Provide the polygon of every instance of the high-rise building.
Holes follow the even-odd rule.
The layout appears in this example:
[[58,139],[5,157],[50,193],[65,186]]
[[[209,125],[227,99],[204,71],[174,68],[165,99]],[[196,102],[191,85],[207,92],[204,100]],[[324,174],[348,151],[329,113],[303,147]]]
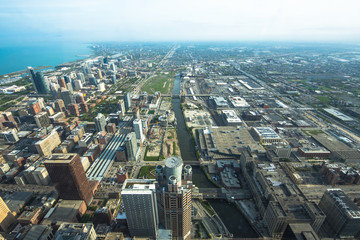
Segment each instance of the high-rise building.
[[140,143],[142,143],[144,139],[143,129],[142,127],[142,123],[141,119],[136,119],[133,121],[133,125],[136,135],[136,139],[140,141]]
[[16,223],[16,219],[9,209],[8,207],[1,197],[0,198],[0,230],[1,230],[7,233],[10,231],[12,226]]
[[158,226],[158,215],[156,195],[156,181],[153,179],[126,179],[122,187],[121,196],[125,209],[129,231],[131,236],[136,237],[148,237],[156,239]]
[[63,77],[59,77],[58,80],[58,84],[59,84],[61,88],[65,88],[66,90],[67,86],[66,88],[66,83]]
[[70,91],[66,89],[62,88],[61,91],[61,97],[64,102],[64,103],[66,107],[70,104],[75,102],[73,98],[73,96],[71,92],[72,91]]
[[131,96],[129,91],[124,97],[124,102],[126,111],[130,109],[132,105],[131,102]]
[[39,94],[47,94],[50,92],[49,89],[47,82],[44,77],[42,72],[37,72],[35,73],[32,67],[28,67],[28,73],[33,84],[35,91]]
[[136,161],[136,160],[138,149],[136,138],[136,136],[134,132],[130,132],[126,137],[124,143],[125,147],[126,155],[128,161]]
[[98,86],[98,82],[96,78],[95,78],[93,74],[90,74],[89,77],[89,81],[90,85]]
[[100,113],[98,113],[98,114],[95,118],[95,123],[96,129],[98,132],[105,131],[106,123],[106,119],[104,115]]
[[55,108],[56,112],[65,112],[66,110],[64,102],[62,99],[57,99],[55,102]]
[[165,167],[158,165],[156,168],[156,180],[158,181],[157,198],[158,202],[159,218],[160,223],[165,227],[163,228],[172,230],[172,236],[177,239],[184,239],[186,240],[191,238],[191,226],[192,190],[192,182],[187,179],[192,179],[192,170],[190,165],[186,165],[183,170],[183,162],[181,158],[177,156],[172,156],[165,159]]
[[80,83],[85,83],[85,77],[83,73],[79,72],[78,74],[77,72],[77,78],[82,82]]
[[51,83],[50,85],[50,89],[53,99],[57,99],[61,97],[59,91],[60,89],[60,85],[55,83]]
[[70,76],[66,75],[64,75],[64,79],[66,83],[71,83],[71,81],[72,81]]
[[106,83],[102,82],[98,85],[98,90],[102,92],[106,91],[105,90],[105,84]]
[[118,102],[119,107],[118,105],[118,107],[122,113],[123,114],[125,114],[126,110],[124,100],[120,99]]
[[14,143],[18,141],[19,141],[19,137],[18,137],[15,129],[12,129],[12,130],[4,132],[2,132],[2,134],[4,138],[7,142]]
[[35,115],[41,112],[41,108],[39,102],[37,101],[35,101],[29,105],[29,109],[31,114]]
[[51,155],[53,150],[59,145],[61,144],[61,141],[57,131],[53,130],[51,133],[41,140],[35,143],[35,147],[38,153],[42,156],[47,156]]
[[6,121],[10,121],[15,122],[15,120],[11,112],[3,112],[2,114],[4,117]]
[[72,103],[68,105],[68,107],[70,114],[78,117],[79,116],[80,116],[78,105],[74,103]]
[[112,74],[111,77],[111,82],[114,84],[117,82],[116,75],[117,74]]
[[76,103],[86,102],[85,101],[83,95],[78,93],[78,94],[75,95],[75,99]]
[[38,128],[47,127],[50,125],[50,120],[48,116],[47,112],[40,112],[40,113],[34,116],[35,122]]
[[81,112],[85,113],[89,112],[88,106],[86,102],[82,102],[78,105],[80,105]]
[[73,80],[74,90],[77,91],[81,90],[82,88],[82,84],[81,80]]
[[84,200],[86,204],[89,204],[93,196],[91,187],[89,182],[87,178],[82,164],[79,155],[70,153],[68,154],[53,154],[49,159],[44,162],[46,169],[47,170],[51,180],[54,184],[60,198],[66,200]]
[[324,212],[326,216],[326,220],[339,238],[356,239],[360,236],[360,208],[340,189],[327,189],[324,194],[319,203],[319,208]]

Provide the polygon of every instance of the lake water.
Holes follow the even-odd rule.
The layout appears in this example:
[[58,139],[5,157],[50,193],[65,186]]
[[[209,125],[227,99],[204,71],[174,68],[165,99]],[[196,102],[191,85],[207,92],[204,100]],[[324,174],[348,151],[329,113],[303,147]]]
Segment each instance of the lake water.
[[6,74],[17,71],[25,70],[27,66],[37,67],[38,66],[51,66],[53,67],[62,63],[86,58],[87,56],[92,54],[92,50],[89,48],[89,44],[82,43],[58,42],[53,42],[53,43],[25,45],[19,46],[14,46],[0,47],[0,75]]

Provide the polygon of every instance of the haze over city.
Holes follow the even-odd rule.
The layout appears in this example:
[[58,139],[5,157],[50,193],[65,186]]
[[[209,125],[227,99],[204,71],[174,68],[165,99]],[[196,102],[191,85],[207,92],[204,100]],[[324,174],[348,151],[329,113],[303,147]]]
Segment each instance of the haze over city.
[[18,1],[1,1],[0,20],[0,41],[2,45],[28,42],[65,41],[83,41],[87,42],[102,41],[210,41],[218,40],[225,41],[307,41],[355,42],[360,36],[360,23],[358,16],[360,9],[360,3],[355,0],[342,1],[338,0],[297,1],[279,0],[268,1],[264,0],[244,1],[184,0],[180,1],[148,0],[109,0],[101,1],[87,0],[73,1],[69,0],[61,1],[31,1],[22,0]]

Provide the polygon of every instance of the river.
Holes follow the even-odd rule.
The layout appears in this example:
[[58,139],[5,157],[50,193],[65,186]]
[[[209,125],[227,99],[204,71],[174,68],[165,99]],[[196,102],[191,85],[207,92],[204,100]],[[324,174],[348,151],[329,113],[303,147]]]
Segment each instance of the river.
[[[212,206],[224,223],[227,228],[235,237],[239,237],[248,238],[257,237],[257,235],[252,228],[240,211],[233,205],[235,204],[230,204],[223,200],[212,200],[209,201]],[[177,121],[177,125],[176,129],[177,133],[179,147],[181,151],[181,156],[184,161],[197,161],[196,153],[192,144],[191,137],[187,130],[184,117],[181,108],[181,101],[179,96],[180,92],[181,82],[180,78],[180,74],[176,74],[175,81],[172,93],[173,94],[172,103],[172,107],[176,117]],[[202,188],[212,188],[216,187],[213,183],[209,181],[202,170],[199,166],[193,166],[193,182],[197,187]]]

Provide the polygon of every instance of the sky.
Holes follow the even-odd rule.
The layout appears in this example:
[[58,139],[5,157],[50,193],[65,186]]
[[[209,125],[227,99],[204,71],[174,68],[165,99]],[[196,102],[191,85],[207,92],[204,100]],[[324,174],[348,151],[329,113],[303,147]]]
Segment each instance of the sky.
[[251,41],[303,41],[360,42],[360,1],[354,0],[215,0],[80,0],[0,0],[0,46],[27,43],[36,43],[50,41],[80,41],[84,42],[107,41]]

